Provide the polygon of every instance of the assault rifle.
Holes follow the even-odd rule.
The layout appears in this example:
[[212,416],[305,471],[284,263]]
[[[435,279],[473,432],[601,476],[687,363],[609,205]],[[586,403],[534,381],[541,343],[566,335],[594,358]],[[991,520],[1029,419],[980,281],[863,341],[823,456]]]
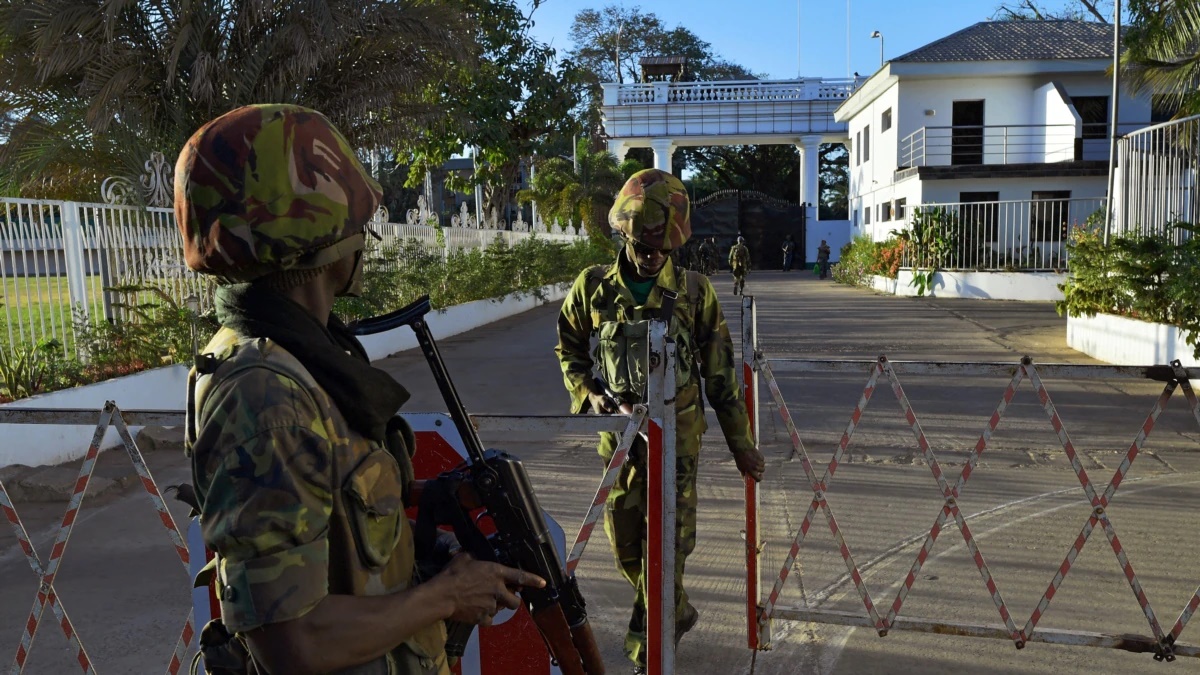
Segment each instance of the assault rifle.
[[[417,546],[431,545],[438,525],[452,526],[462,548],[478,560],[494,561],[538,575],[548,582],[543,589],[527,588],[519,591],[546,643],[548,650],[564,675],[603,675],[604,668],[575,577],[568,576],[524,467],[516,456],[484,448],[450,377],[424,317],[432,309],[427,295],[410,305],[389,314],[352,324],[350,329],[357,335],[368,335],[404,326],[412,327],[454,423],[466,447],[469,459],[464,465],[425,484],[421,492],[416,532]],[[473,625],[450,626],[447,654],[461,657]],[[495,534],[484,535],[473,512],[482,507],[495,528]]]

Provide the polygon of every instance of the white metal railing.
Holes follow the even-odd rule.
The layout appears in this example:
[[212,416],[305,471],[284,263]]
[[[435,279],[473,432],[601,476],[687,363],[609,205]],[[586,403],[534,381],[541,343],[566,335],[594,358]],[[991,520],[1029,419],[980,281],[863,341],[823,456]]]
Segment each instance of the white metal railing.
[[1072,231],[1088,224],[1090,219],[1104,211],[1106,200],[1102,198],[1055,199],[920,204],[909,208],[907,223],[895,229],[914,229],[916,219],[935,224],[935,232],[943,236],[946,246],[939,260],[922,259],[923,252],[913,247],[905,250],[904,267],[932,265],[950,271],[1064,271],[1069,265],[1067,246]]
[[[900,169],[927,166],[1003,165],[1033,163],[1037,164],[1076,161],[1106,161],[1109,156],[1108,124],[1046,124],[1042,125],[967,125],[922,127],[903,139],[898,146],[897,165]],[[1118,126],[1118,132],[1144,127],[1139,123],[1123,123]]]
[[1191,235],[1173,225],[1180,222],[1195,223],[1200,215],[1200,195],[1197,190],[1200,177],[1200,115],[1146,128],[1123,137],[1118,141],[1114,207],[1111,232],[1118,234],[1162,235],[1177,243]]
[[[117,322],[129,318],[122,306],[132,298],[112,288],[137,286],[146,290],[135,297],[158,302],[166,299],[183,306],[191,296],[198,298],[201,313],[212,308],[212,281],[189,270],[184,260],[182,244],[172,209],[11,198],[0,198],[0,316],[5,320],[0,329],[0,350],[55,340],[62,344],[65,353],[72,352],[76,322],[104,319]],[[388,245],[414,240],[421,248],[448,253],[455,250],[484,248],[499,239],[511,246],[533,236],[553,241],[572,242],[584,236],[541,222],[524,232],[387,222],[384,211],[371,226],[383,239],[381,250],[396,250]],[[373,264],[400,264],[404,261],[372,257]]]
[[715,81],[693,82],[618,83],[606,83],[602,85],[604,92],[604,105],[617,105],[697,103],[782,102],[826,100],[845,100],[864,79],[834,79],[808,78],[797,80],[773,81]]

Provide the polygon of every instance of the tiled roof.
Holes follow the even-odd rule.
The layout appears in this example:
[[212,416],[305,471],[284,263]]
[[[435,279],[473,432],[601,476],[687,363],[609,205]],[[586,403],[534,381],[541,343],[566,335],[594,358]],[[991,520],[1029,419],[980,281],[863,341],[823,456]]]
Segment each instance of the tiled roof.
[[1008,61],[1070,59],[1111,59],[1113,52],[1113,26],[1101,23],[1067,20],[1052,21],[995,21],[978,23],[892,60],[892,62],[921,63],[981,61]]

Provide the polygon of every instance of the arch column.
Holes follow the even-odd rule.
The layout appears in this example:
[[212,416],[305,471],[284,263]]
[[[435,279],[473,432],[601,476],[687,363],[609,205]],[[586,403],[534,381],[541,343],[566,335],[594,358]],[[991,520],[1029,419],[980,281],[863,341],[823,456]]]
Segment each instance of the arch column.
[[817,220],[819,212],[820,189],[819,184],[819,156],[822,137],[817,135],[807,135],[802,137],[796,145],[801,155],[801,170],[800,201],[808,203],[812,207],[811,220]]
[[616,157],[618,164],[622,162],[626,159],[628,152],[631,148],[626,141],[618,139],[610,139],[607,141],[608,145],[608,151]]
[[674,148],[674,143],[672,139],[666,138],[658,138],[651,140],[651,144],[654,154],[654,168],[670,173],[672,173],[672,155]]

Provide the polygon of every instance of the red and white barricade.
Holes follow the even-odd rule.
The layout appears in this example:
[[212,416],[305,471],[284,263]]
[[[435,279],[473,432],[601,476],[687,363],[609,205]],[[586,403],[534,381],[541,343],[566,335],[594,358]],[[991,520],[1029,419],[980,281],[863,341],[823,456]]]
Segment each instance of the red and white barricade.
[[[765,379],[792,444],[791,458],[800,460],[811,497],[807,513],[792,540],[780,573],[765,601],[761,598],[753,565],[748,566],[748,605],[760,609],[750,622],[751,648],[768,649],[771,618],[871,628],[883,637],[894,630],[1011,640],[1018,650],[1030,642],[1111,648],[1152,654],[1156,660],[1173,661],[1179,656],[1200,657],[1200,646],[1180,643],[1179,637],[1200,604],[1200,589],[1189,599],[1169,631],[1146,595],[1107,509],[1175,391],[1181,390],[1192,415],[1200,425],[1200,405],[1188,379],[1200,377],[1200,368],[1184,368],[1177,361],[1167,366],[1134,367],[1048,364],[1036,365],[1028,356],[1015,364],[992,363],[894,362],[883,356],[874,361],[769,360],[758,351],[753,329],[753,297],[744,298],[744,324],[749,327],[743,345],[744,358],[752,358],[751,370]],[[1006,411],[1027,379],[1074,472],[1091,511],[1060,565],[1051,570],[1047,590],[1023,626],[1017,623],[957,502]],[[912,433],[921,457],[931,473],[942,505],[897,592],[887,605],[877,605],[840,527],[827,490],[847,452],[865,410],[882,382],[890,389]],[[1164,389],[1137,430],[1118,468],[1107,483],[1097,484],[1088,474],[1042,377],[1069,379],[1134,379],[1164,382]],[[983,421],[983,428],[959,476],[946,476],[899,379],[902,373],[1008,377],[1007,384],[993,413]],[[1102,530],[1147,624],[1147,635],[1114,634],[1042,627],[1038,625],[1079,555],[1097,528]],[[945,526],[951,522],[958,528],[1000,620],[1001,624],[977,624],[902,615],[902,608]],[[832,458],[822,470],[812,462],[774,374],[783,371],[794,373],[866,372],[867,381]],[[782,606],[779,598],[819,510],[825,517],[851,582],[861,598],[862,613]],[[750,562],[751,523],[756,518],[757,504],[747,493],[747,555]],[[747,389],[748,404],[755,400],[752,384]]]

